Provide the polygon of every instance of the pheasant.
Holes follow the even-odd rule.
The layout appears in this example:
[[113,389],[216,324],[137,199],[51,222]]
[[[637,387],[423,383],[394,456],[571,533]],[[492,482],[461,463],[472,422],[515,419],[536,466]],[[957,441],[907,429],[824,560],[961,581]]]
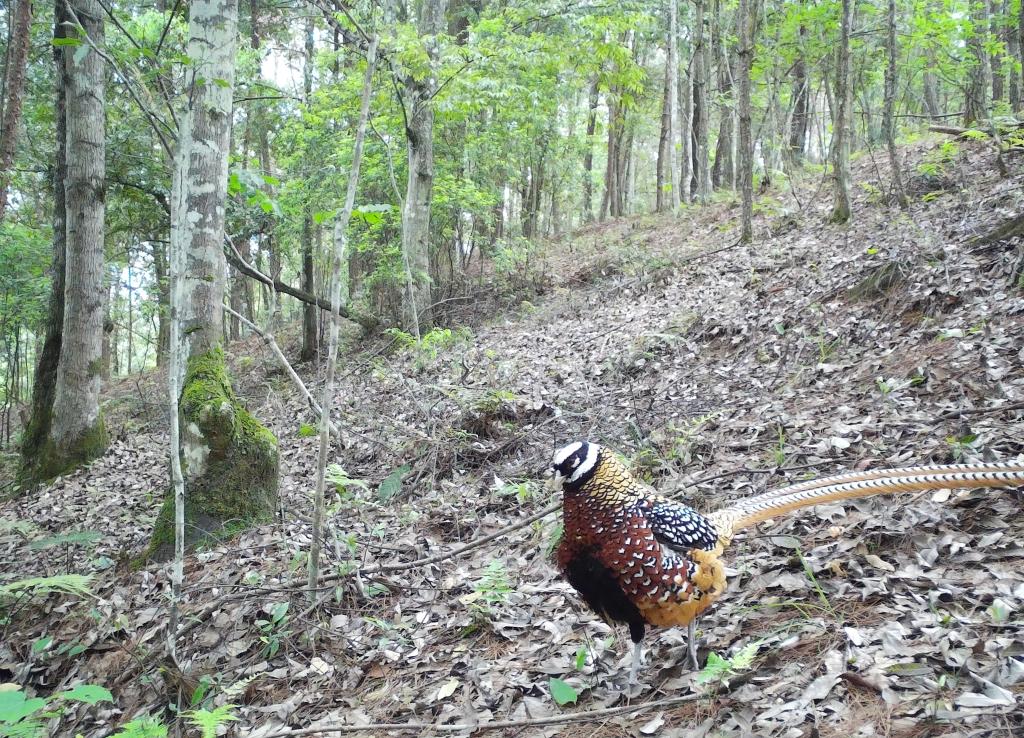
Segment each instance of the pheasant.
[[629,680],[635,684],[646,626],[687,626],[690,663],[697,668],[694,620],[722,596],[727,586],[722,555],[737,532],[762,521],[813,505],[880,494],[956,488],[1024,486],[1024,462],[918,466],[906,468],[857,472],[800,483],[741,501],[705,516],[685,505],[658,496],[651,488],[635,479],[613,453],[597,444],[579,440],[556,451],[552,462],[553,484],[563,487],[563,534],[556,553],[557,567],[590,608],[607,621],[627,623],[634,646]]

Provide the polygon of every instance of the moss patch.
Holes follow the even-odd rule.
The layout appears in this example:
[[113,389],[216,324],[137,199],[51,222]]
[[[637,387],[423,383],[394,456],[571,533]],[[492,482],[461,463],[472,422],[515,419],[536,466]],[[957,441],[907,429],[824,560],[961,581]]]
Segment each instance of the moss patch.
[[[206,354],[189,359],[179,410],[182,444],[182,463],[186,486],[185,529],[186,547],[190,548],[205,542],[227,538],[245,529],[271,520],[276,509],[278,488],[278,455],[276,437],[241,406],[233,391],[222,348],[216,347]],[[173,490],[169,489],[156,522],[153,535],[144,557],[165,560],[172,556],[174,539]]]
[[20,481],[26,484],[37,481],[46,481],[79,467],[101,456],[107,448],[109,441],[102,414],[99,414],[95,423],[68,444],[66,448],[58,448],[49,433],[34,456],[25,455]]

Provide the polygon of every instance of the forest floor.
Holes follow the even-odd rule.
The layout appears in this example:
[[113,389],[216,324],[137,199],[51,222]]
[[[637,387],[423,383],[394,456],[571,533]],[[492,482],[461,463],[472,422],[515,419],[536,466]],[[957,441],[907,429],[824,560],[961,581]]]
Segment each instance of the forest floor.
[[[630,640],[586,611],[549,560],[558,525],[557,514],[526,521],[557,501],[539,480],[554,448],[582,437],[622,450],[639,474],[667,494],[705,510],[796,480],[854,469],[964,460],[1021,458],[1024,453],[1024,302],[1019,244],[971,245],[972,239],[1024,207],[1024,165],[1018,157],[999,178],[990,146],[925,138],[902,150],[914,203],[907,214],[884,203],[889,173],[880,156],[857,159],[853,224],[829,226],[829,187],[815,174],[757,199],[754,245],[736,245],[739,208],[733,198],[675,216],[637,217],[598,225],[545,245],[505,274],[487,273],[474,288],[479,301],[445,316],[457,328],[405,349],[391,336],[347,340],[335,402],[343,437],[332,453],[343,483],[331,500],[324,556],[332,578],[313,607],[302,590],[318,439],[303,424],[316,423],[268,350],[254,337],[231,348],[239,393],[280,438],[282,519],[187,557],[181,672],[162,657],[168,590],[167,565],[128,566],[145,545],[167,482],[167,417],[158,373],[110,386],[105,407],[116,441],[92,466],[0,506],[0,581],[70,572],[93,574],[92,597],[37,599],[19,604],[0,625],[0,682],[16,682],[45,695],[84,681],[112,689],[116,702],[71,709],[53,723],[56,735],[107,736],[131,717],[156,713],[203,682],[206,704],[239,704],[228,734],[267,738],[289,728],[345,725],[358,736],[399,734],[376,723],[461,724],[582,716],[583,711],[639,705],[640,710],[551,725],[530,724],[496,730],[495,735],[664,736],[1020,736],[1024,725],[1024,490],[982,491],[874,499],[816,508],[741,536],[730,550],[730,590],[699,622],[701,663],[713,652],[730,663],[694,674],[685,667],[685,633],[675,628],[649,633],[639,689],[625,690]],[[558,706],[548,679],[561,678],[578,692],[578,703]],[[298,367],[314,393],[322,386],[322,365]],[[456,555],[457,547],[523,522],[494,540]]]

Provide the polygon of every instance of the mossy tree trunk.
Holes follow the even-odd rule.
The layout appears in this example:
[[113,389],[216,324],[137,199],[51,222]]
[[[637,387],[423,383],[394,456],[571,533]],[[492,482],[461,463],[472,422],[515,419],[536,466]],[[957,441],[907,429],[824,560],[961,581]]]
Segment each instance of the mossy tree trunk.
[[[188,56],[195,62],[190,79],[189,107],[183,114],[172,188],[171,235],[172,320],[180,321],[172,334],[172,379],[179,388],[178,416],[181,430],[180,458],[184,482],[184,544],[189,547],[204,541],[228,536],[242,529],[271,519],[276,508],[278,475],[277,443],[275,437],[243,408],[233,391],[222,347],[226,265],[222,248],[225,230],[225,207],[238,11],[237,0],[193,0],[190,9]],[[175,553],[175,498],[171,489],[159,514],[147,555],[163,560]],[[174,358],[183,354],[188,357],[185,367]],[[184,346],[174,344],[179,335]]]
[[[218,345],[207,353],[189,357],[179,408],[181,435],[181,459],[186,488],[185,516],[185,545],[189,548],[201,543],[226,537],[251,526],[272,520],[277,501],[278,463],[277,443],[273,434],[248,413],[234,394],[223,351]],[[173,495],[168,495],[158,517],[149,551],[150,556],[163,561],[174,553],[174,518]]]

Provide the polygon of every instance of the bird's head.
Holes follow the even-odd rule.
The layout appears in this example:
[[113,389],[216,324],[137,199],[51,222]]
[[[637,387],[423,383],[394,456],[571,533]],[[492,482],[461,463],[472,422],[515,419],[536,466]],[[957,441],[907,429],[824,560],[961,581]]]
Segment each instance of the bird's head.
[[556,490],[561,488],[578,487],[587,481],[594,473],[601,458],[602,446],[586,441],[577,441],[559,449],[553,456],[551,467],[552,474],[551,487]]

